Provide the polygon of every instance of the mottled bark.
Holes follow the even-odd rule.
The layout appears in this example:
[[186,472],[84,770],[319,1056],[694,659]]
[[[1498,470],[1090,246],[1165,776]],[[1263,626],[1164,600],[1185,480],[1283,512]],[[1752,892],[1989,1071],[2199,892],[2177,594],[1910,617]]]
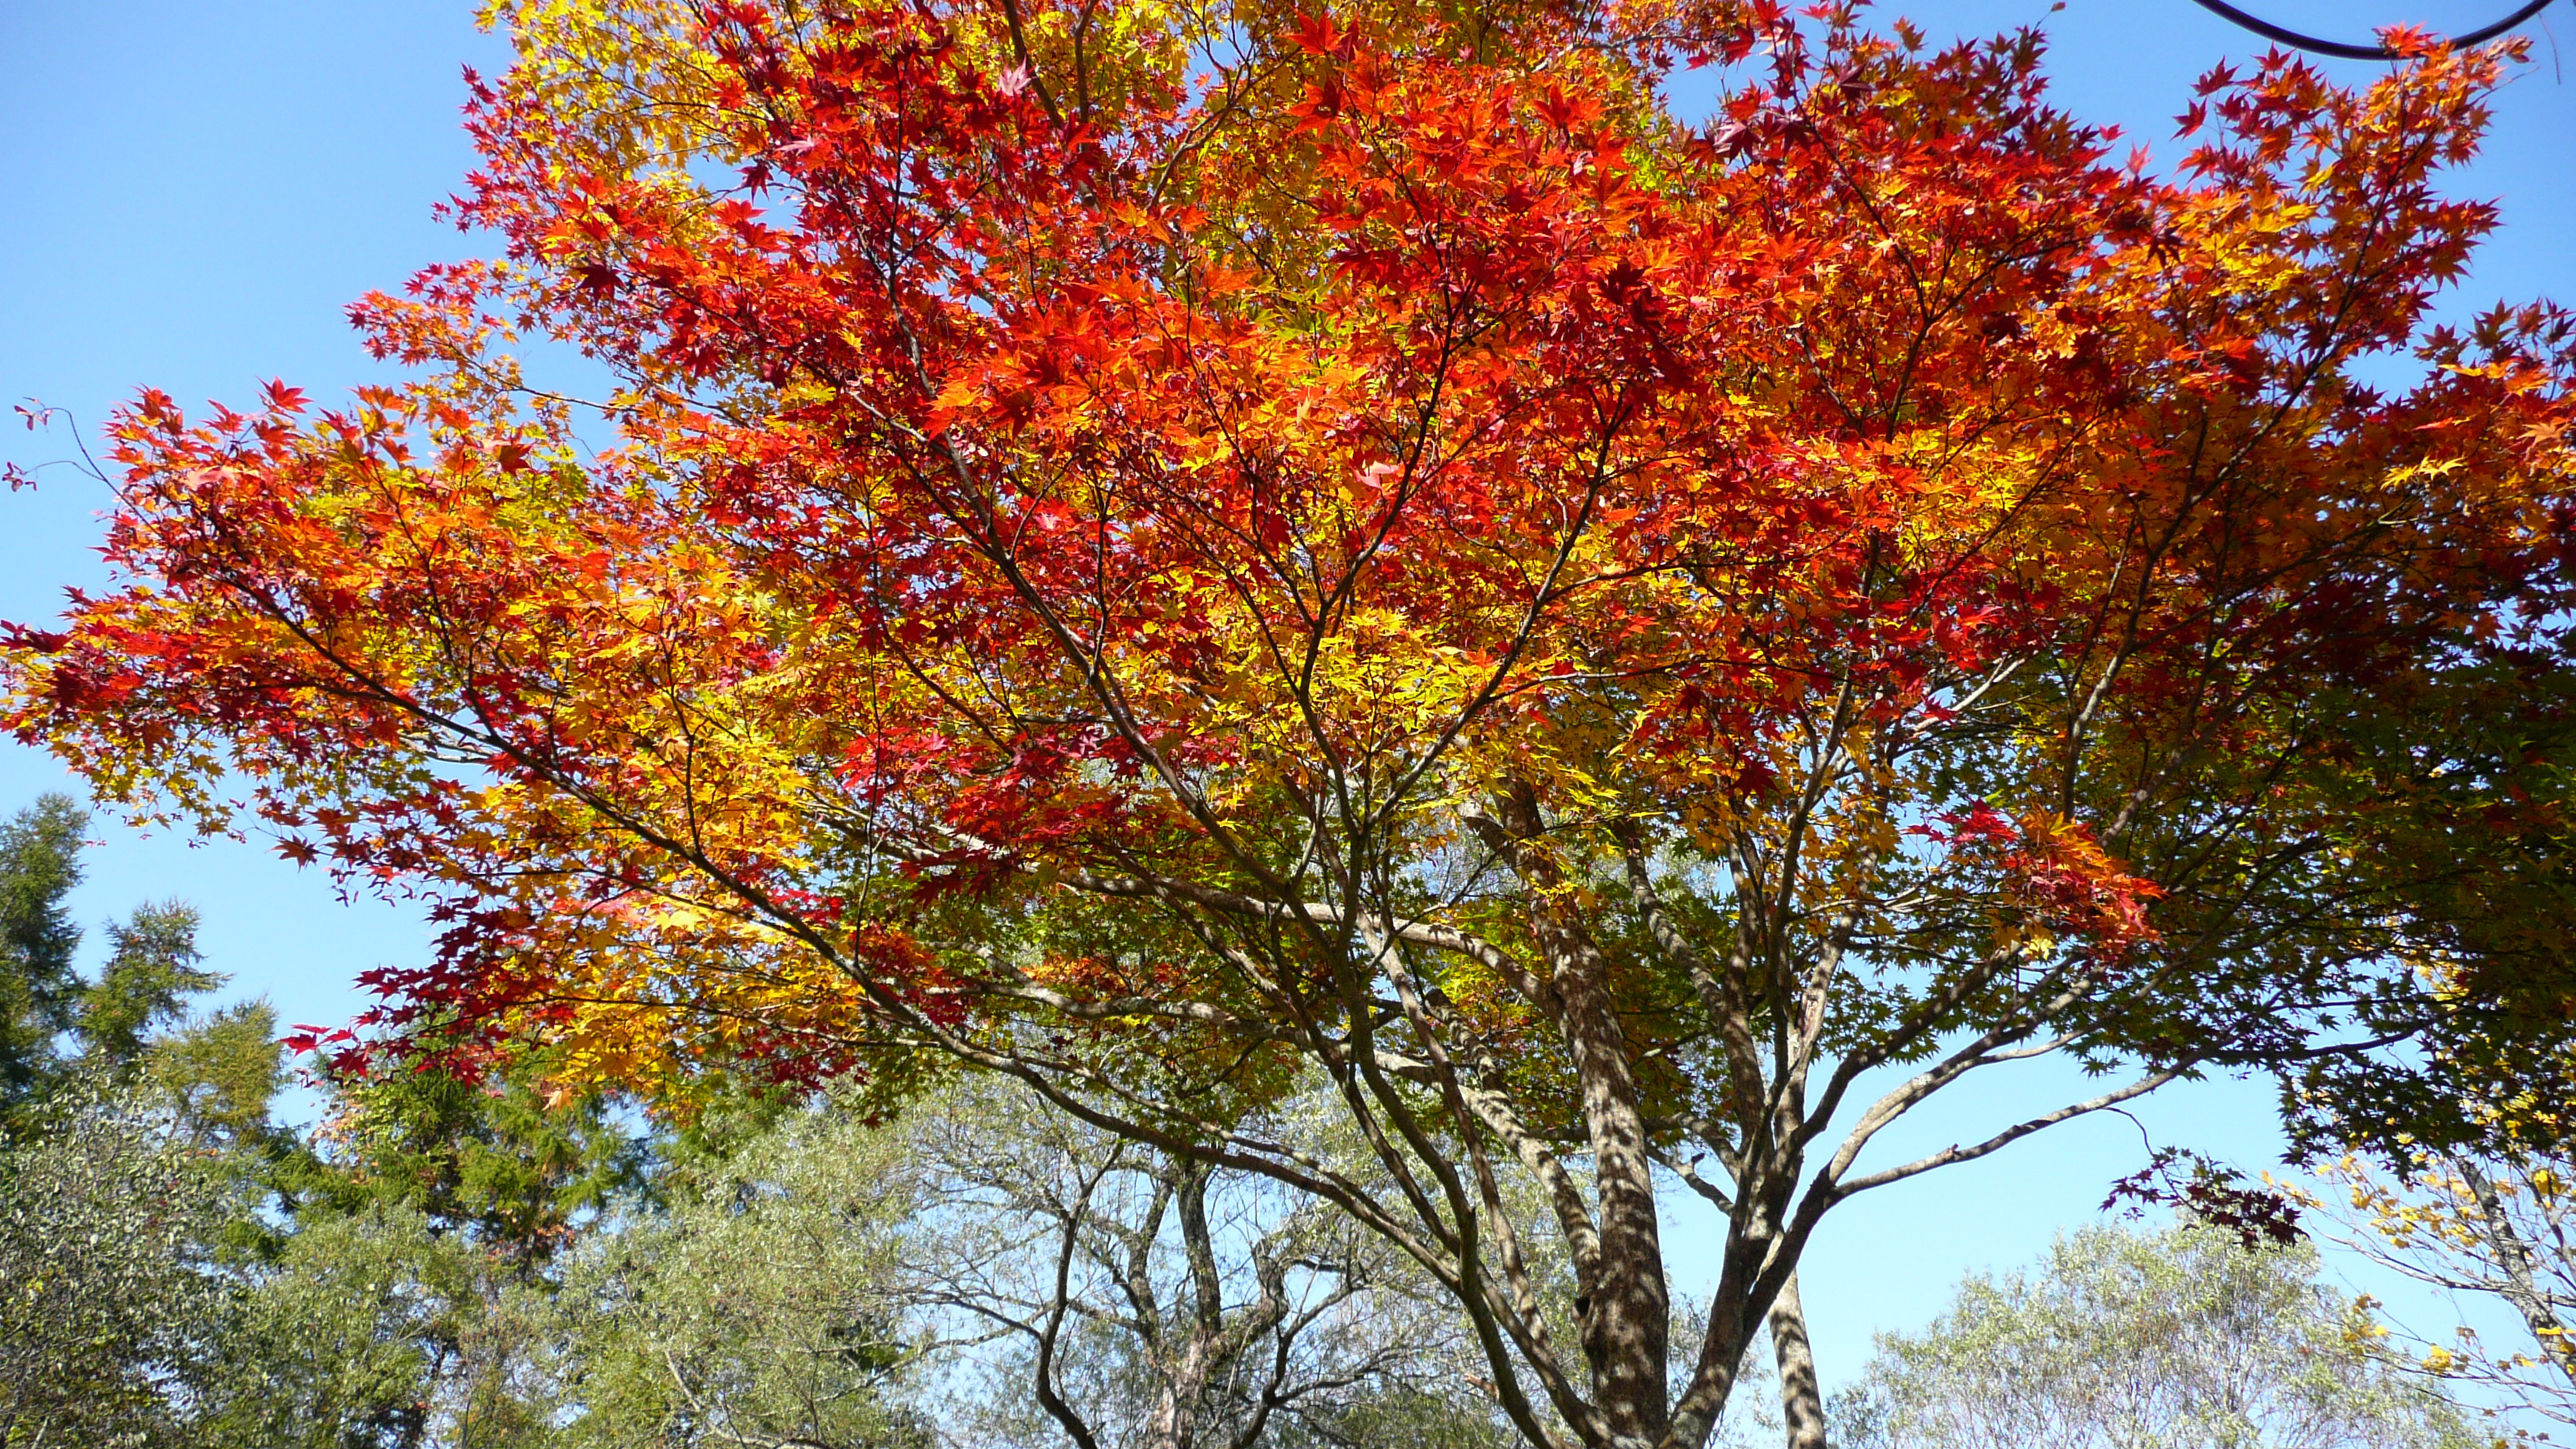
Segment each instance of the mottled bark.
[[1611,996],[1607,959],[1564,898],[1566,881],[1543,840],[1544,823],[1533,790],[1517,782],[1498,799],[1496,842],[1532,893],[1532,934],[1546,960],[1557,1023],[1580,1085],[1585,1130],[1596,1168],[1597,1249],[1591,1266],[1579,1275],[1577,1306],[1580,1334],[1603,1427],[1616,1447],[1660,1445],[1669,1427],[1666,1367],[1671,1310],[1660,1243],[1656,1184],[1627,1044]]
[[1827,1434],[1821,1395],[1796,1274],[1791,1272],[1774,1300],[1767,1320],[1780,1382],[1786,1449],[1827,1449]]

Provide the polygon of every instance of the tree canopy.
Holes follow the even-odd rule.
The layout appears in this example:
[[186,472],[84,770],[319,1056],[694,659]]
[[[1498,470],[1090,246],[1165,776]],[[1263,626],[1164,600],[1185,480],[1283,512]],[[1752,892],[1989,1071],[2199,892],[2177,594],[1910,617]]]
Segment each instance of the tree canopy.
[[2151,1235],[2097,1226],[2058,1240],[2037,1272],[1969,1277],[1948,1311],[1916,1335],[1882,1334],[1869,1369],[1837,1402],[1845,1442],[1861,1449],[2000,1449],[2037,1443],[2080,1449],[2170,1449],[2222,1445],[2259,1449],[2465,1449],[2501,1442],[2452,1402],[2375,1355],[2371,1305],[2318,1283],[2319,1256],[2308,1243],[2248,1247],[2230,1230],[2185,1222]]
[[[2370,1055],[2502,1001],[2494,1022],[2556,1021],[2551,968],[2499,977],[2463,925],[2486,898],[2568,903],[2486,846],[2563,839],[2565,774],[2546,747],[2571,618],[2570,318],[2537,302],[2446,329],[2428,314],[2495,216],[2437,183],[2472,150],[2508,53],[2433,47],[2359,91],[2284,56],[2207,78],[2168,173],[2047,103],[2036,35],[1928,50],[1911,30],[1748,3],[1277,6],[1270,3],[500,3],[520,55],[468,108],[481,163],[454,214],[502,246],[353,308],[373,347],[420,376],[319,413],[291,386],[193,420],[153,391],[115,420],[117,588],[11,637],[8,720],[140,813],[272,830],[288,855],[439,901],[438,959],[380,975],[387,1026],[466,1062],[536,1044],[567,1093],[613,1083],[677,1104],[734,1073],[903,1085],[942,1060],[1012,1073],[1091,1125],[1330,1201],[1409,1256],[1467,1311],[1502,1409],[1531,1441],[1697,1449],[1821,1216],[1836,1203],[2217,1066],[2401,1083],[2406,1059]],[[2116,1078],[1916,1162],[1862,1161],[1883,1128],[1970,1071],[2060,1051]],[[1722,1225],[1723,1271],[1676,1355],[1656,1191],[1678,1178]],[[1319,1070],[1376,1160],[1365,1174],[1307,1155],[1259,1110]],[[608,366],[610,446],[585,446],[582,404],[529,385],[510,349],[541,333]],[[1552,1312],[1527,1269],[1524,1179],[1574,1262],[1571,1313]],[[1675,117],[1661,87],[1685,65],[1719,80],[1706,121]],[[2391,833],[2383,779],[2445,824],[2437,849]],[[2418,767],[2445,749],[2498,766],[2468,779]]]

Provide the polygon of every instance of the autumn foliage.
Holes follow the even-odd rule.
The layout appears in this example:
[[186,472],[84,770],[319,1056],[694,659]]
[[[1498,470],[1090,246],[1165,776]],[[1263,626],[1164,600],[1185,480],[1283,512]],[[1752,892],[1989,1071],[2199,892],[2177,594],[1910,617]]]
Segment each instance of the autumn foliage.
[[[2572,539],[2568,317],[2535,304],[2450,332],[2427,318],[2494,214],[2436,186],[2471,150],[2504,55],[2430,50],[2358,93],[2282,56],[2206,82],[2168,169],[2046,105],[2035,37],[1945,49],[1759,3],[1290,8],[1067,0],[788,4],[503,4],[521,59],[467,108],[482,162],[454,213],[498,248],[352,308],[373,346],[420,377],[322,412],[281,384],[247,414],[147,394],[115,422],[117,590],[14,640],[8,719],[138,810],[273,832],[287,854],[438,903],[439,959],[381,976],[390,1025],[485,1051],[542,1041],[568,1074],[679,1100],[719,1069],[798,1079],[956,1058],[1022,1074],[1094,1118],[1325,1194],[1432,1266],[1475,1318],[1513,1421],[1584,1444],[1699,1443],[1816,1219],[1836,1201],[2212,1064],[2328,1063],[2435,1026],[2460,1004],[2419,967],[2475,968],[2419,906],[2432,897],[2356,781],[2415,749],[2421,702],[2502,718],[2561,667]],[[2122,1086],[1923,1162],[1863,1169],[1871,1135],[1965,1071],[2054,1050],[2129,1069]],[[1673,1173],[1704,1191],[1728,1244],[1696,1372],[1670,1385],[1654,1185]],[[1388,1177],[1337,1177],[1261,1122],[1262,1104],[1313,1072],[1337,1084]],[[1514,1242],[1561,1233],[1584,1280],[1573,1343],[1552,1337]],[[576,344],[616,379],[589,405],[528,385],[511,349],[532,334]],[[2509,780],[2453,819],[2524,841],[2566,829],[2553,801]],[[1510,1223],[1494,1175],[1529,1172],[1554,1195],[1545,1228]],[[1704,121],[1665,103],[1669,84],[1717,87]]]

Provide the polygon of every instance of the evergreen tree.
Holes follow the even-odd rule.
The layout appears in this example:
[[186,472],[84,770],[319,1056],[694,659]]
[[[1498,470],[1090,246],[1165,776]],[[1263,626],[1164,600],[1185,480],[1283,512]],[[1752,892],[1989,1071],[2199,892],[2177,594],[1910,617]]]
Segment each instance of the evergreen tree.
[[323,1130],[328,1149],[288,1186],[302,1210],[347,1214],[378,1203],[417,1212],[434,1236],[461,1236],[504,1262],[520,1278],[534,1278],[573,1237],[579,1223],[615,1191],[640,1186],[646,1158],[637,1133],[616,1120],[610,1099],[599,1095],[565,1098],[547,1092],[540,1062],[531,1061],[479,1081],[433,1069],[389,1071],[375,1076],[354,1076],[324,1061],[315,1071],[334,1102]]
[[67,796],[47,793],[0,828],[0,1125],[16,1120],[30,1100],[42,1095],[58,1073],[56,1041],[77,1019],[84,987],[73,966],[82,932],[71,920],[64,900],[80,880],[79,853],[87,817]]
[[70,1025],[78,1037],[82,1054],[106,1069],[126,1071],[139,1065],[153,1031],[180,1025],[187,1019],[190,999],[218,988],[228,978],[201,968],[195,937],[200,918],[193,908],[176,900],[137,907],[126,924],[110,926],[111,955],[97,982],[79,988]]

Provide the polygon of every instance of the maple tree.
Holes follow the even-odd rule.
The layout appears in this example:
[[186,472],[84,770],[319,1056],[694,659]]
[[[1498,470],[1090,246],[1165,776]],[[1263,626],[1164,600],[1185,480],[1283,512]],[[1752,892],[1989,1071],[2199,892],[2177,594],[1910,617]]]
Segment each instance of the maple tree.
[[2459,660],[2387,698],[2322,700],[2341,713],[2337,751],[2309,779],[2338,806],[2347,826],[2341,845],[2362,875],[2376,875],[2391,907],[2381,921],[2384,951],[2414,963],[2451,1006],[2415,1040],[2404,1063],[2328,1055],[2302,1070],[2293,1134],[2307,1150],[2333,1156],[2355,1145],[2400,1166],[2428,1150],[2563,1151],[2576,1140],[2576,1126],[2550,1109],[2576,1096],[2576,1056],[2568,1026],[2576,1017],[2576,769],[2576,693],[2563,657],[2507,650]]
[[[1944,49],[1764,3],[1195,5],[1146,0],[502,3],[520,58],[467,108],[482,161],[454,215],[503,246],[352,309],[376,349],[419,375],[318,415],[292,387],[194,421],[153,391],[115,420],[117,590],[11,636],[8,721],[145,816],[272,830],[289,856],[432,899],[446,929],[430,966],[378,973],[385,1026],[463,1059],[540,1042],[568,1090],[606,1083],[677,1103],[724,1072],[901,1082],[943,1060],[1011,1073],[1094,1125],[1328,1200],[1420,1263],[1468,1315],[1502,1411],[1533,1443],[1700,1445],[1764,1317],[1810,1402],[1793,1274],[1831,1206],[2202,1071],[2358,1060],[2457,1016],[2423,872],[2373,852],[2372,745],[2348,726],[2435,697],[2504,718],[2563,660],[2572,527],[2568,316],[2537,303],[2445,330],[2427,318],[2495,213],[2440,194],[2511,54],[2390,37],[2413,60],[2356,92],[2283,55],[2207,79],[2173,175],[2046,104],[2036,35]],[[1862,1161],[1883,1129],[1970,1072],[2059,1053],[2117,1075],[2100,1090],[1914,1161]],[[1724,1245],[1700,1343],[1674,1355],[1658,1186],[1696,1192]],[[1320,1077],[1379,1164],[1339,1171],[1265,1108]],[[576,344],[618,379],[594,405],[531,387],[510,350],[529,334]],[[1579,1284],[1572,1323],[1551,1320],[1524,1262],[1531,1232],[1562,1238]],[[1705,124],[1675,118],[1660,87],[1687,66],[1721,84]],[[1515,1217],[1512,1180],[1535,1182],[1551,1221]]]

